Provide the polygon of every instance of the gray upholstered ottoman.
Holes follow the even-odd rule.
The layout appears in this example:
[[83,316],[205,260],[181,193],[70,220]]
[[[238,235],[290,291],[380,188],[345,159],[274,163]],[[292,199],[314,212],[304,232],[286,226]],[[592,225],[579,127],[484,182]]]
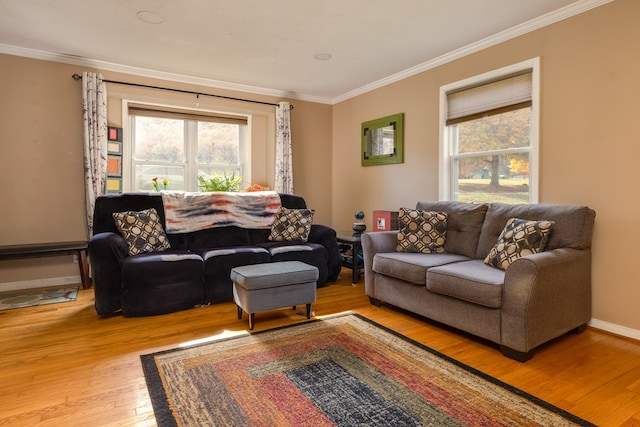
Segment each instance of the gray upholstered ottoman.
[[254,325],[256,312],[270,310],[287,306],[292,306],[294,310],[297,305],[306,304],[307,319],[310,319],[311,303],[316,302],[316,283],[318,279],[319,273],[316,267],[297,261],[286,261],[242,266],[233,268],[230,276],[233,283],[233,294],[234,300],[238,307],[238,319],[241,319],[243,310],[249,314],[249,329],[252,330]]

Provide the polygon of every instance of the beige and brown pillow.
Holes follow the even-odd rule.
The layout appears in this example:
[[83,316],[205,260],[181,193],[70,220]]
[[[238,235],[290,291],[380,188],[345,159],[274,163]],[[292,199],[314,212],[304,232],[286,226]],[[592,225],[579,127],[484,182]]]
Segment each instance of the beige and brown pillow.
[[511,218],[507,222],[506,226],[501,233],[496,244],[490,251],[484,261],[488,265],[505,270],[517,259],[524,256],[542,252],[546,245],[554,222],[543,220],[538,221],[515,218]]
[[313,221],[314,210],[306,209],[292,209],[280,207],[276,215],[276,217],[271,227],[271,231],[268,239],[271,241],[294,241],[307,242]]
[[154,208],[141,211],[132,211],[113,213],[113,218],[118,229],[128,244],[130,256],[144,253],[165,251],[170,248],[170,244],[160,221],[160,217]]
[[404,208],[400,208],[398,220],[399,224],[399,230],[397,236],[397,241],[396,252],[403,252],[434,253],[445,253],[444,246],[446,240],[447,224],[447,214],[443,212],[422,211],[413,209]]

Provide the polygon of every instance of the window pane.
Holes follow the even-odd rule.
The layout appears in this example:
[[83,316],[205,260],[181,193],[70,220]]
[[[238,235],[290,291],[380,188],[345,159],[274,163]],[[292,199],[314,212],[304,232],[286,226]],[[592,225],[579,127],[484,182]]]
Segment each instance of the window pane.
[[530,123],[531,107],[485,117],[457,124],[458,130],[457,153],[468,153],[515,148],[530,147]]
[[222,166],[202,165],[198,165],[198,176],[202,176],[205,178],[210,178],[215,175],[219,175],[228,177],[237,176],[242,176],[242,169],[238,166]]
[[174,117],[130,114],[132,148],[131,181],[126,183],[126,188],[132,191],[154,191],[150,179],[158,177],[159,189],[163,190],[162,179],[169,179],[168,190],[199,191],[198,176],[203,176],[206,180],[217,176],[226,177],[240,177],[242,189],[247,186],[243,174],[251,168],[245,165],[245,143],[247,123],[227,123],[192,120],[195,116],[185,120]]
[[181,163],[185,161],[185,142],[184,121],[174,119],[134,116],[135,124],[134,159],[142,161],[176,162]]
[[519,154],[499,155],[491,156],[481,155],[454,160],[454,178],[455,200],[466,202],[483,203],[497,202],[514,204],[519,203],[529,203],[529,153]]
[[167,187],[168,190],[185,190],[185,171],[183,166],[149,165],[136,165],[135,170],[135,186],[134,191],[155,191],[152,184],[152,178],[158,178],[159,190],[164,189],[163,182],[165,178],[169,180]]
[[198,138],[197,161],[200,164],[233,165],[239,165],[240,151],[239,125],[222,123],[202,122],[198,122]]

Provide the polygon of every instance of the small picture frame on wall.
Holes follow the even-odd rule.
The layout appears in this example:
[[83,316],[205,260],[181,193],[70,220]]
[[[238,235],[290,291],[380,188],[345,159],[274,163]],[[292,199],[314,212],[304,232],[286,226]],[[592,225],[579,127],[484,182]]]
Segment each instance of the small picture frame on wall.
[[122,155],[122,142],[120,141],[107,141],[107,153],[109,154],[118,155]]
[[122,178],[116,177],[108,177],[106,182],[107,186],[107,193],[121,193],[122,191]]
[[122,157],[117,155],[108,155],[107,162],[107,176],[112,177],[122,177]]
[[123,140],[123,129],[119,127],[108,126],[108,140],[111,141],[117,141],[122,142]]

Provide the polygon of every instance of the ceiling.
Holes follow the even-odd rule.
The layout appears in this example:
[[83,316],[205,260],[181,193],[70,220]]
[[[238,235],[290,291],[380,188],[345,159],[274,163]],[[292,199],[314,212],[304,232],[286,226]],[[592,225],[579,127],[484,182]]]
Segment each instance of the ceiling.
[[[0,0],[0,52],[33,57],[210,86],[330,103],[334,103],[387,83],[598,6],[610,0],[305,0]],[[155,12],[149,17],[162,19],[159,23],[146,22],[137,17],[140,11]],[[314,58],[319,54],[331,57],[323,60]]]

